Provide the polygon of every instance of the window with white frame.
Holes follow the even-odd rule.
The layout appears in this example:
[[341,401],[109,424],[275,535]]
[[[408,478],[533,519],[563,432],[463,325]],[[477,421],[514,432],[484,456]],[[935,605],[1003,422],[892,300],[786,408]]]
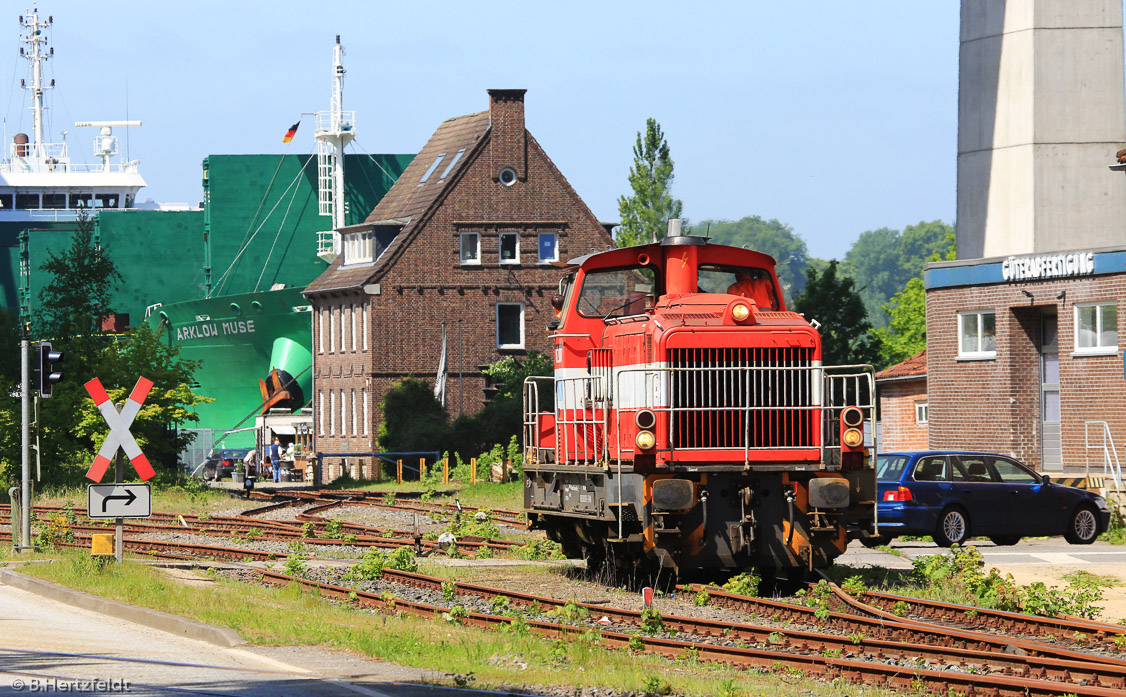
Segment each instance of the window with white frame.
[[322,354],[325,352],[325,322],[326,308],[320,308],[318,312],[319,323],[318,340],[318,352]]
[[325,427],[325,414],[324,393],[322,389],[321,391],[318,391],[318,407],[317,407],[319,422],[319,435],[323,436],[326,434]]
[[346,332],[347,325],[346,312],[349,308],[342,305],[340,309],[340,352],[343,353],[347,351]]
[[344,246],[344,256],[341,265],[351,265],[365,263],[370,263],[374,261],[374,247],[375,235],[374,231],[370,231],[350,233],[343,236]]
[[336,417],[336,392],[330,389],[329,392],[329,430],[329,435],[335,435]]
[[538,233],[538,259],[539,263],[548,263],[558,261],[558,242],[557,233],[552,232],[548,233]]
[[356,399],[356,393],[355,389],[350,389],[350,402],[352,419],[351,430],[352,435],[358,435],[359,432],[358,427],[358,413]]
[[1117,307],[1115,303],[1094,303],[1075,306],[1076,353],[1101,354],[1113,354],[1117,352],[1118,344],[1117,319]]
[[929,418],[929,409],[927,401],[917,401],[915,404],[915,420],[918,425],[927,425]]
[[357,315],[359,311],[359,307],[357,304],[353,304],[350,311],[351,321],[351,350],[355,353],[357,350]]
[[368,338],[368,315],[366,303],[361,309],[362,315],[363,343],[363,350],[367,351],[369,347]]
[[480,234],[475,232],[462,232],[460,235],[460,256],[461,264],[466,265],[478,265],[481,263],[480,250]]
[[519,238],[519,233],[513,232],[500,232],[499,257],[500,264],[520,264]]
[[365,386],[362,390],[363,414],[363,435],[369,435],[369,395],[368,390]]
[[959,313],[958,333],[959,343],[958,358],[975,359],[990,359],[996,357],[996,316],[994,311],[969,311]]
[[497,334],[497,349],[522,349],[524,345],[524,303],[497,303],[496,308]]
[[340,432],[342,436],[347,434],[347,409],[346,394],[344,389],[340,389],[340,403],[341,413]]
[[336,349],[336,308],[328,308],[329,316],[329,354],[335,353]]

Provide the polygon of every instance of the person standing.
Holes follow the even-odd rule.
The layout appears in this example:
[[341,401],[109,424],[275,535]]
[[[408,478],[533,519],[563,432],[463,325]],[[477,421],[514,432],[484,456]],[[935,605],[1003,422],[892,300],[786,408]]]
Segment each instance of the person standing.
[[281,448],[279,439],[276,435],[270,447],[270,455],[273,466],[273,482],[280,482],[281,468]]

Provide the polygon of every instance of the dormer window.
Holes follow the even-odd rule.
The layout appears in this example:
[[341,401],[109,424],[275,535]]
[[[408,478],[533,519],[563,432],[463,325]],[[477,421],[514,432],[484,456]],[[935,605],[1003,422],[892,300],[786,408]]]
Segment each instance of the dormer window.
[[343,235],[344,247],[344,257],[341,265],[349,265],[365,263],[370,263],[374,261],[374,243],[375,235],[373,230],[351,233]]

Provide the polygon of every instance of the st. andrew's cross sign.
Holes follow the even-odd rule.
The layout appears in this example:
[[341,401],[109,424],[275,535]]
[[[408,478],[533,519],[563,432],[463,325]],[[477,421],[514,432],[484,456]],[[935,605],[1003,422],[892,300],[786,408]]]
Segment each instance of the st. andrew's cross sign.
[[118,448],[122,448],[143,481],[147,481],[155,476],[155,472],[129,429],[153,386],[152,380],[140,377],[127,400],[119,412],[108,396],[99,379],[95,378],[85,384],[85,388],[99,409],[110,430],[86,476],[95,482],[101,481]]

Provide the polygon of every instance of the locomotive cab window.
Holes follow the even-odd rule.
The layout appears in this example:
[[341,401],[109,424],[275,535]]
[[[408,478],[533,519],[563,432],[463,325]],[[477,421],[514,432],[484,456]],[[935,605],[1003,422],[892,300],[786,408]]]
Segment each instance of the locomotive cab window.
[[577,307],[580,314],[585,317],[620,317],[641,314],[655,305],[658,279],[655,271],[647,267],[630,267],[625,268],[592,270],[586,273],[578,296]]
[[756,307],[765,310],[779,310],[779,305],[773,281],[769,272],[761,268],[706,264],[700,266],[698,272],[698,291],[704,293],[739,295],[753,300]]

